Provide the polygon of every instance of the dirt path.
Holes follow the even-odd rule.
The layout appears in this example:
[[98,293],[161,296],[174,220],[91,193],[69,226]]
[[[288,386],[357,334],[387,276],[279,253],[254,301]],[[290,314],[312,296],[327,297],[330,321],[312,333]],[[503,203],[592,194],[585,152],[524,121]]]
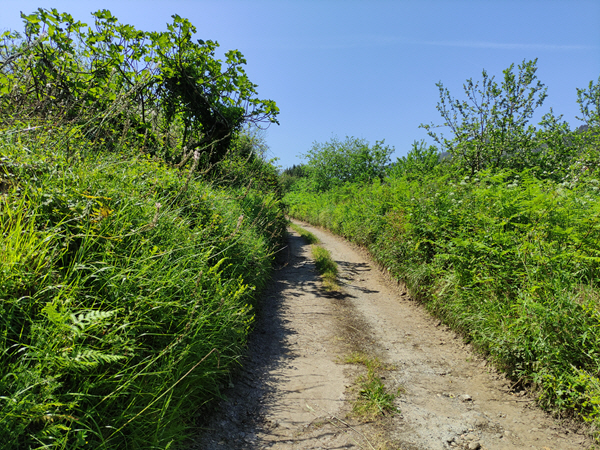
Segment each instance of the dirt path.
[[[455,334],[431,317],[379,271],[362,251],[341,239],[307,224],[298,223],[319,238],[339,266],[343,292],[338,295],[329,295],[321,290],[319,280],[310,256],[310,248],[296,233],[290,232],[288,262],[276,275],[272,287],[264,301],[241,373],[232,380],[226,394],[228,399],[210,419],[202,437],[189,448],[196,449],[415,449],[506,449],[583,450],[592,444],[584,435],[564,427],[533,406],[533,402],[523,393],[512,392],[509,383],[469,350]],[[357,395],[354,383],[361,370],[359,366],[341,363],[345,356],[356,350],[377,358],[394,368],[385,373],[386,387],[391,391],[403,390],[396,400],[397,414],[367,423],[351,415],[351,402]]]

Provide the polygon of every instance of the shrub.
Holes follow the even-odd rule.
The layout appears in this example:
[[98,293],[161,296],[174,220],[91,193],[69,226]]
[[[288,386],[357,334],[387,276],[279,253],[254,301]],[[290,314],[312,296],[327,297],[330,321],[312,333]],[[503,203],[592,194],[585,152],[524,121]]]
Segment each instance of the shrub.
[[6,144],[1,148],[3,179],[9,180],[0,197],[0,325],[0,430],[5,448],[78,448],[86,444],[95,448],[166,448],[184,441],[200,408],[220,396],[219,386],[223,377],[236,367],[254,317],[255,295],[268,281],[273,255],[283,235],[284,218],[276,196],[247,189],[217,189],[150,159],[99,153],[94,157],[76,160]]

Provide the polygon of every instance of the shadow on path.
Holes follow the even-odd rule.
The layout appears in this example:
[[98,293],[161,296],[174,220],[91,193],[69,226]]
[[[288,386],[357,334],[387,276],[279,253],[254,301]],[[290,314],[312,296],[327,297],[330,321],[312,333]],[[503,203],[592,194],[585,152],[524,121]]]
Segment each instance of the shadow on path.
[[[299,339],[288,319],[285,299],[307,297],[316,298],[333,297],[322,289],[319,276],[310,257],[309,244],[300,236],[288,234],[288,259],[282,267],[274,272],[272,281],[257,309],[257,318],[253,332],[249,339],[247,355],[241,359],[241,369],[232,376],[228,386],[223,391],[224,401],[200,419],[198,440],[190,445],[189,449],[215,450],[234,449],[257,449],[272,445],[274,441],[264,442],[260,435],[279,435],[279,424],[270,422],[269,413],[277,412],[281,398],[289,394],[290,390],[280,389],[283,382],[293,380],[293,375],[282,380],[281,370],[293,367],[299,355],[294,345]],[[368,266],[360,264],[343,268],[357,275],[368,270]],[[307,314],[317,327],[314,316],[321,317],[329,313],[308,311],[295,312],[296,316]],[[304,385],[301,391],[306,392],[319,388],[319,376],[315,374],[312,384]],[[302,448],[302,437],[294,437],[293,445]],[[335,300],[343,299],[349,295],[340,292],[334,294]],[[317,430],[325,436],[332,433],[331,429]],[[301,422],[292,426],[306,427],[306,422]],[[312,434],[310,439],[320,438]],[[337,448],[350,448],[345,446]]]

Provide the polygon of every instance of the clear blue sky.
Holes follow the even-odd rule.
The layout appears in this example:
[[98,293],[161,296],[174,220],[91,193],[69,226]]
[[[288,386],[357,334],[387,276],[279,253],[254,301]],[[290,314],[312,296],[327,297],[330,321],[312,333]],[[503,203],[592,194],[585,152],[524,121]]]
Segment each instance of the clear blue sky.
[[408,153],[413,141],[428,138],[420,123],[442,123],[436,107],[439,97],[436,83],[441,80],[454,96],[462,98],[462,84],[468,78],[479,79],[484,68],[499,81],[503,68],[538,57],[538,77],[548,88],[548,97],[542,109],[544,113],[551,107],[574,127],[581,124],[577,120],[576,87],[585,87],[600,77],[600,1],[566,0],[561,1],[545,0],[384,1],[322,0],[225,0],[215,1],[193,0],[95,1],[75,0],[0,0],[0,29],[22,29],[19,12],[30,13],[39,7],[56,8],[84,22],[92,23],[90,12],[107,8],[122,21],[145,31],[164,30],[173,13],[188,18],[198,29],[198,38],[219,41],[222,50],[239,49],[247,59],[246,70],[252,82],[258,84],[259,97],[275,100],[280,108],[280,126],[272,125],[265,134],[271,157],[279,158],[278,164],[285,168],[302,161],[297,156],[307,151],[313,142],[324,142],[333,137],[357,136],[372,142],[383,139],[396,149],[396,157]]

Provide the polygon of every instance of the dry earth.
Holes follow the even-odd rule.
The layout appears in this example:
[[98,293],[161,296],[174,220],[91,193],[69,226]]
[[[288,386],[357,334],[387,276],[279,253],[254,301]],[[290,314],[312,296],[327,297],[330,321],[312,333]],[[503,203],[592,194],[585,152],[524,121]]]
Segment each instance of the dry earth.
[[[225,393],[227,398],[206,421],[202,435],[189,449],[252,449],[499,449],[582,450],[593,445],[584,433],[555,420],[534,406],[534,401],[524,392],[514,392],[509,382],[481,359],[454,333],[434,319],[377,268],[364,252],[340,238],[304,223],[299,224],[317,236],[339,266],[342,292],[336,295],[324,293],[310,256],[310,246],[290,230],[287,262],[275,275],[273,285],[264,299],[241,371],[234,377]],[[356,378],[363,369],[358,365],[344,364],[344,357],[357,351],[379,358],[392,368],[383,374],[388,391],[402,391],[395,401],[399,413],[368,422],[352,414],[352,402],[357,397]]]

